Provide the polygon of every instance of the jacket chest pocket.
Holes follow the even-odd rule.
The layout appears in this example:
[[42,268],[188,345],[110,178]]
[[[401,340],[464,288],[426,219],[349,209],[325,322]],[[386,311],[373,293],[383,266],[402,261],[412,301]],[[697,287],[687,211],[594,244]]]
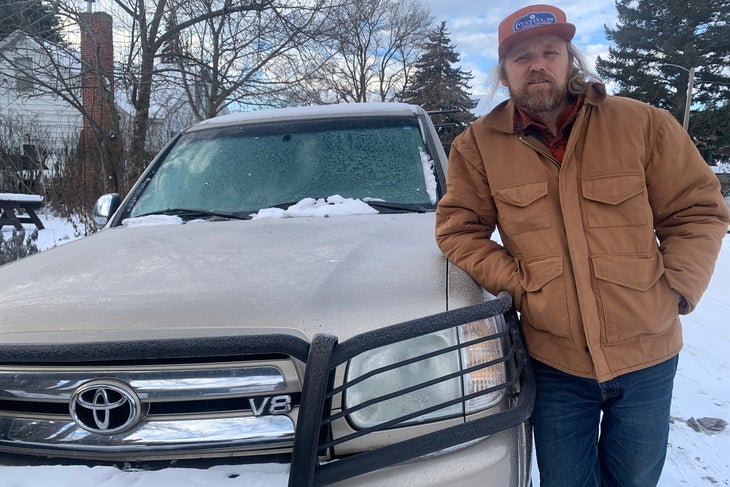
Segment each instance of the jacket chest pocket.
[[492,194],[498,210],[498,219],[500,226],[507,234],[511,235],[550,228],[550,215],[548,197],[548,187],[547,182],[537,182],[496,189]]
[[648,212],[648,205],[645,181],[642,174],[623,174],[581,180],[582,195],[585,202],[585,220],[588,228],[602,228],[636,226],[645,225],[651,221]]

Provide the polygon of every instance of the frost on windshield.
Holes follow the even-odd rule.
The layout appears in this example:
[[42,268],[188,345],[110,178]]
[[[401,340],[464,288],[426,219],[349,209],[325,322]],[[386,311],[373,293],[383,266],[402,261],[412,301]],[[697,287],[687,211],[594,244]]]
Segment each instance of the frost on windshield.
[[262,209],[251,215],[252,219],[273,218],[316,217],[325,217],[337,215],[352,215],[375,214],[380,213],[359,199],[345,198],[339,195],[334,195],[327,198],[306,198],[291,206],[286,209],[276,208],[270,208]]
[[372,211],[363,202],[369,199],[404,205],[435,205],[437,198],[433,162],[426,153],[421,130],[415,117],[396,117],[392,118],[359,118],[328,120],[303,120],[267,123],[262,126],[228,126],[190,132],[181,137],[159,162],[150,175],[130,212],[133,217],[175,209],[191,209],[221,213],[268,215],[279,214],[285,203],[309,201],[311,197],[320,198],[335,194],[359,203],[346,203],[331,200],[315,200],[309,205],[301,203],[285,210],[283,216],[322,214],[339,214],[343,205],[350,214],[354,205],[360,205],[359,214]]

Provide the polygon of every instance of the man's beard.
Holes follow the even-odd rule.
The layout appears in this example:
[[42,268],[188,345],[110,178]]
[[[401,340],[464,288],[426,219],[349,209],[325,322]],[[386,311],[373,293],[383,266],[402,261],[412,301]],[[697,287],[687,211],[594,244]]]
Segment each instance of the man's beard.
[[567,92],[566,84],[558,85],[555,80],[548,76],[541,74],[532,76],[531,81],[540,81],[545,80],[550,82],[550,86],[531,90],[529,83],[524,85],[519,91],[514,90],[512,86],[508,86],[510,97],[517,106],[529,113],[540,113],[552,111],[560,107],[566,98]]

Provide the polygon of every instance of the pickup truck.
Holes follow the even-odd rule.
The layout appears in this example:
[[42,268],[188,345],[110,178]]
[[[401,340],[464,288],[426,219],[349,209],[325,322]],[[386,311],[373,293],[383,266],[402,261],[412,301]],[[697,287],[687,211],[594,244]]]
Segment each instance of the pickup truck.
[[94,210],[101,232],[0,267],[0,458],[36,462],[137,465],[156,469],[170,463],[282,462],[290,464],[289,486],[529,486],[534,382],[510,295],[491,296],[441,254],[434,241],[434,210],[444,190],[448,162],[429,116],[421,107],[396,103],[365,103],[264,110],[223,116],[200,122],[172,138],[123,200],[116,194],[100,196]]

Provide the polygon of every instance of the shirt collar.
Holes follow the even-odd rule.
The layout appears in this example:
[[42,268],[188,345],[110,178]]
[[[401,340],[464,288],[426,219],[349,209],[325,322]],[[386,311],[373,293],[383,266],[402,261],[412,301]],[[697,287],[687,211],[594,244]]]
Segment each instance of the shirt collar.
[[571,104],[564,109],[559,116],[557,122],[558,132],[554,136],[548,126],[538,118],[532,116],[517,106],[516,108],[513,121],[514,125],[514,133],[525,133],[528,129],[532,129],[536,132],[543,138],[548,140],[561,139],[564,137],[565,128],[574,121],[584,101],[584,96],[580,95],[573,100]]

